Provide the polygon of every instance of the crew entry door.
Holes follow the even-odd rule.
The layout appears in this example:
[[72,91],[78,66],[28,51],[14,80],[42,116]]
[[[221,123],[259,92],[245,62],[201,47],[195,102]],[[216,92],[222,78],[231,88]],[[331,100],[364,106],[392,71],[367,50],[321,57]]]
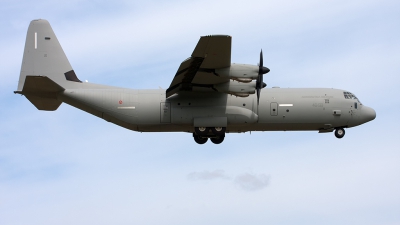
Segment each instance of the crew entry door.
[[278,114],[278,103],[274,102],[273,101],[270,105],[270,112],[271,116],[277,116]]

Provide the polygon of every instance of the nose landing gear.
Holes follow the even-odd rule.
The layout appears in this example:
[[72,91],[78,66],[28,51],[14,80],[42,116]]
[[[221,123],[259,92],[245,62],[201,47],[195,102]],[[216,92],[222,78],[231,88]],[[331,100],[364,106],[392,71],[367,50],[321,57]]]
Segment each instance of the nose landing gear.
[[342,128],[336,128],[335,132],[335,136],[340,139],[341,138],[343,138],[345,134],[345,130]]

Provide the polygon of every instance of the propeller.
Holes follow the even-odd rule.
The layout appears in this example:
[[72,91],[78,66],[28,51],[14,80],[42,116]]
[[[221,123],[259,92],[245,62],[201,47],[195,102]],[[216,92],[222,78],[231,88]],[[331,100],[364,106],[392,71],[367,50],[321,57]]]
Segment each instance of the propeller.
[[259,67],[258,76],[256,82],[257,98],[257,102],[259,106],[259,101],[261,89],[265,87],[266,87],[266,85],[263,81],[263,75],[269,72],[271,70],[268,68],[263,66],[263,54],[262,49],[260,53],[260,58]]

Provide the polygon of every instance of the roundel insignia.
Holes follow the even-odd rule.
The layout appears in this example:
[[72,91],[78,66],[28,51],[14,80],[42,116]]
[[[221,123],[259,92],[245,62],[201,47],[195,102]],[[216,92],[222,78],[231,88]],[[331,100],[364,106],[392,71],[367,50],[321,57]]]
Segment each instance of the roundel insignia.
[[122,104],[123,103],[122,100],[119,100],[119,104]]

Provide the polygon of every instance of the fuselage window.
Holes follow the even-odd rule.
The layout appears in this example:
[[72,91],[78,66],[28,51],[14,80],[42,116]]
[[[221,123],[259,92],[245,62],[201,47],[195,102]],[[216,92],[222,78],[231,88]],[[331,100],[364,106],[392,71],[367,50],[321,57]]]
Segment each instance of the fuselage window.
[[354,108],[357,109],[357,102],[354,103]]

